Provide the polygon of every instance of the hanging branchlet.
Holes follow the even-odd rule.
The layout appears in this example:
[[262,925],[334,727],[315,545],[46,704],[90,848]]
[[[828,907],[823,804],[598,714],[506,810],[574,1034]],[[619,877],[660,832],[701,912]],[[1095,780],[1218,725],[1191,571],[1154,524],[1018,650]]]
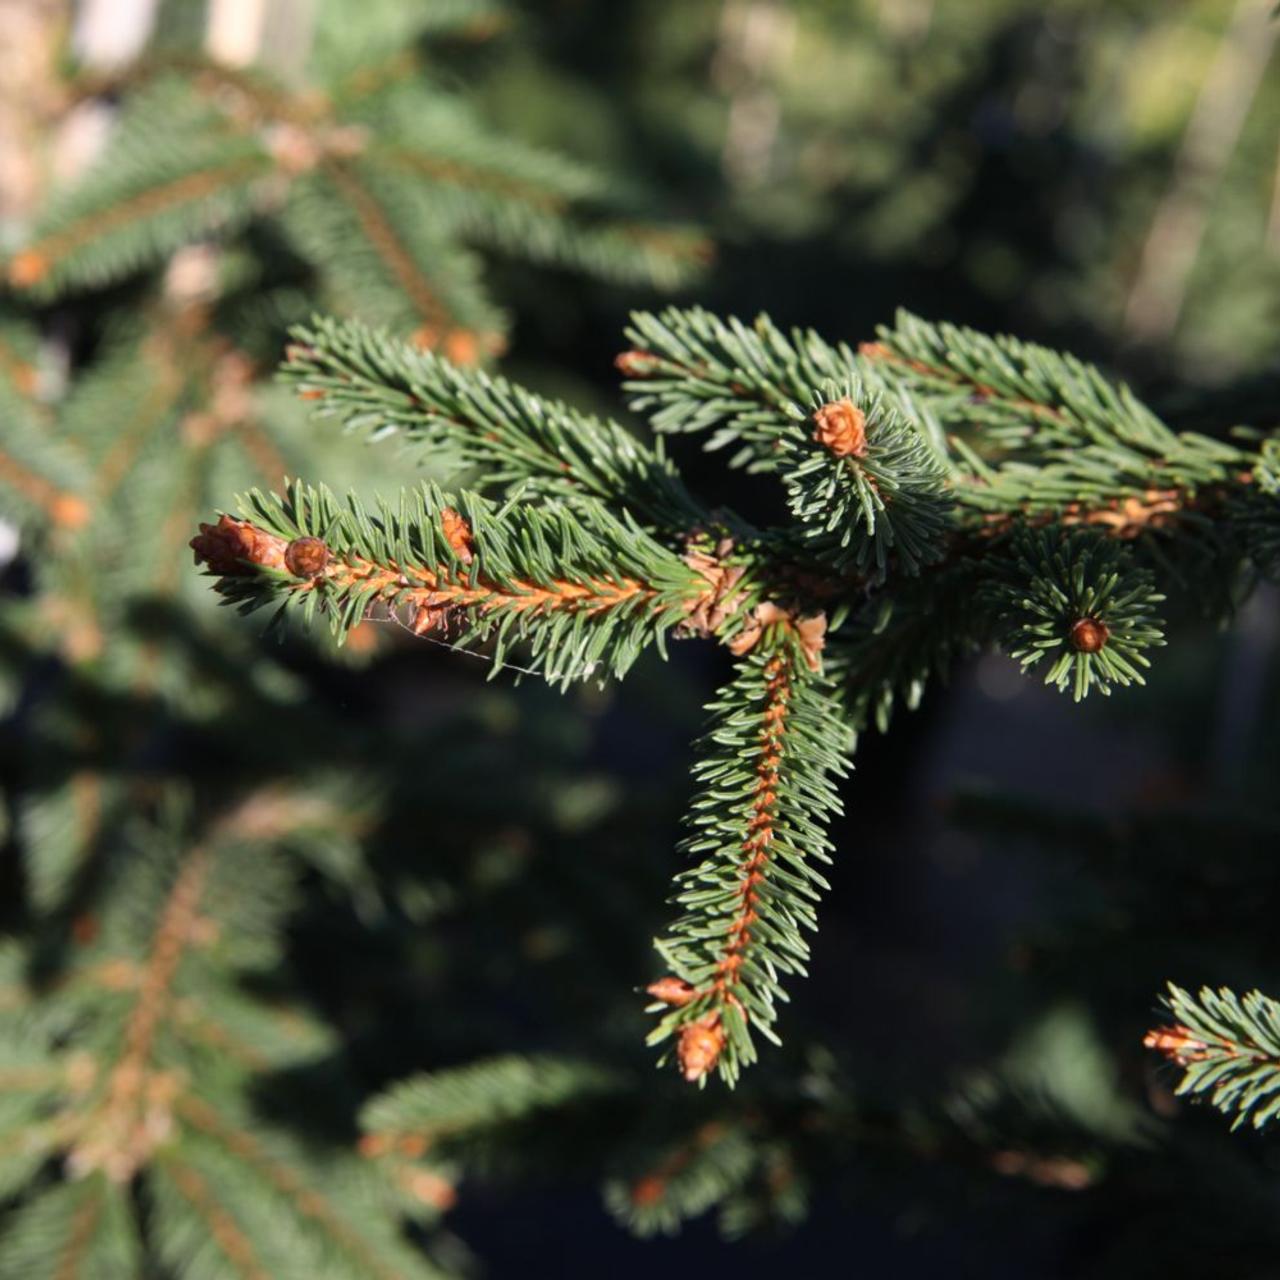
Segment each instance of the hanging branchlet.
[[803,933],[816,927],[815,902],[826,882],[813,864],[830,859],[824,823],[840,807],[833,782],[846,768],[847,736],[840,730],[828,686],[808,669],[800,643],[785,623],[776,623],[711,710],[714,720],[694,775],[701,787],[693,802],[689,822],[694,831],[681,848],[699,863],[678,876],[675,901],[684,911],[656,946],[672,973],[648,988],[664,1016],[649,1039],[655,1044],[672,1038],[679,1070],[689,1082],[701,1082],[715,1069],[731,1085],[755,1055],[753,1029],[772,1040],[781,975],[803,974],[808,948]]
[[1025,670],[1046,662],[1045,682],[1063,690],[1070,688],[1077,702],[1093,689],[1108,695],[1114,685],[1144,684],[1142,670],[1151,665],[1145,651],[1165,643],[1156,608],[1165,597],[1156,590],[1152,573],[1138,566],[1122,547],[1091,532],[1022,531],[1014,540],[1010,568],[989,586],[989,598],[999,615],[996,625],[1001,645]]
[[1225,987],[1215,990],[1203,986],[1197,996],[1171,983],[1163,1001],[1173,1022],[1148,1032],[1143,1043],[1183,1071],[1175,1091],[1178,1095],[1202,1098],[1231,1119],[1234,1130],[1247,1122],[1259,1130],[1280,1116],[1280,1004],[1255,990],[1241,997]]

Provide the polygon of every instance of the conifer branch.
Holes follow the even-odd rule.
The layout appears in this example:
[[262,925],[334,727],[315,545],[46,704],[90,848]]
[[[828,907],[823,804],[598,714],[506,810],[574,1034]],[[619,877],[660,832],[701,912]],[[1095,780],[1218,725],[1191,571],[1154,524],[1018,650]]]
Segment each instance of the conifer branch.
[[114,1182],[127,1182],[150,1156],[157,1129],[147,1113],[156,1105],[151,1081],[153,1044],[159,1025],[171,1006],[171,988],[184,952],[191,942],[192,926],[211,867],[212,853],[208,846],[198,846],[189,853],[176,876],[156,926],[150,953],[142,970],[130,1016],[124,1026],[120,1058],[107,1074],[107,1088],[92,1116],[86,1120],[83,1136],[71,1156],[73,1163],[81,1170],[102,1168]]
[[46,296],[68,285],[103,283],[151,261],[201,233],[248,217],[253,186],[272,171],[271,158],[250,142],[238,141],[221,146],[200,165],[194,156],[175,173],[138,190],[92,201],[68,198],[65,207],[51,212],[45,230],[9,261],[8,279],[13,286]]
[[681,848],[702,862],[677,877],[676,901],[685,911],[656,946],[673,973],[648,988],[665,1015],[649,1039],[655,1044],[675,1035],[680,1069],[687,1080],[701,1082],[715,1068],[731,1086],[755,1056],[752,1028],[775,1042],[776,1000],[785,998],[778,976],[803,973],[809,950],[802,931],[816,928],[815,900],[827,884],[812,863],[829,861],[830,844],[822,827],[841,808],[833,781],[847,769],[847,742],[823,679],[809,671],[787,626],[779,626],[709,709],[717,716],[693,775],[702,785],[691,807],[693,833]]
[[682,530],[706,520],[661,448],[650,449],[617,424],[595,418],[480,371],[465,370],[360,323],[319,319],[310,327],[296,330],[280,375],[323,416],[337,417],[346,429],[368,433],[374,441],[398,434],[463,466],[477,468],[482,486],[503,489],[532,484],[535,494],[583,493],[628,507],[642,517]]
[[757,1154],[743,1126],[713,1120],[700,1125],[693,1134],[671,1148],[657,1164],[632,1180],[612,1179],[605,1187],[605,1201],[613,1214],[641,1236],[675,1233],[685,1220],[698,1216],[742,1187],[757,1166]]
[[1165,599],[1156,589],[1152,574],[1136,565],[1122,547],[1091,532],[1020,531],[1011,548],[1010,573],[990,587],[1000,618],[1000,645],[1026,670],[1045,660],[1049,663],[1044,682],[1065,690],[1069,685],[1077,702],[1092,688],[1109,695],[1112,687],[1145,683],[1140,669],[1151,666],[1145,650],[1165,644],[1156,606]]
[[1255,990],[1240,997],[1229,989],[1202,987],[1197,997],[1171,983],[1163,1000],[1174,1023],[1148,1032],[1143,1044],[1161,1053],[1184,1072],[1175,1093],[1206,1098],[1217,1109],[1232,1118],[1232,1130],[1248,1122],[1260,1130],[1280,1115],[1280,1004]]
[[178,1192],[205,1223],[209,1235],[232,1266],[235,1275],[243,1280],[270,1280],[268,1272],[263,1268],[251,1241],[232,1216],[223,1209],[208,1182],[193,1168],[181,1160],[170,1156],[161,1161],[160,1167]]
[[848,396],[855,400],[856,359],[848,346],[830,346],[811,331],[795,331],[788,337],[763,314],[750,326],[733,317],[723,320],[700,308],[670,308],[659,314],[635,313],[625,335],[632,346],[616,360],[634,409],[647,413],[656,431],[667,433],[713,432],[705,448],[712,450],[738,445],[728,464],[759,472],[781,470],[786,441],[803,438],[806,419],[819,406]]
[[[785,528],[754,530],[730,512],[702,514],[662,455],[620,429],[355,325],[320,321],[298,332],[283,373],[319,410],[376,439],[401,434],[478,471],[481,485],[504,490],[505,505],[424,487],[369,513],[300,485],[284,497],[256,494],[192,542],[224,594],[247,610],[273,602],[310,616],[324,610],[339,636],[376,610],[464,645],[494,634],[500,663],[514,639],[531,640],[540,671],[559,684],[601,668],[621,676],[644,646],[675,634],[717,637],[743,662],[713,709],[686,848],[700,860],[676,880],[681,915],[658,945],[670,972],[648,988],[663,1016],[650,1039],[670,1042],[684,1078],[701,1083],[714,1070],[732,1085],[756,1053],[753,1031],[772,1040],[785,977],[803,972],[829,845],[824,829],[854,735],[873,722],[883,729],[896,700],[915,706],[927,680],[983,646],[998,645],[1075,697],[1141,681],[1150,650],[1164,641],[1156,610],[1168,588],[1187,596],[1268,565],[1279,471],[1268,441],[1255,450],[1170,430],[1131,394],[1083,363],[1037,348],[903,320],[910,341],[857,353],[814,336],[677,310],[636,318],[619,367],[660,431],[710,431],[711,445],[736,444],[739,464],[779,475],[791,512]],[[956,359],[935,366],[939,341]]]
[[426,274],[417,257],[408,249],[387,212],[349,164],[333,162],[325,165],[324,174],[331,186],[354,213],[356,223],[376,256],[385,266],[388,276],[406,295],[421,325],[446,335],[457,326],[453,315]]
[[275,1156],[253,1132],[228,1120],[207,1103],[188,1092],[178,1102],[179,1114],[198,1132],[223,1148],[265,1182],[272,1192],[280,1196],[300,1218],[316,1226],[338,1253],[355,1264],[357,1275],[370,1277],[374,1280],[403,1280],[399,1273],[385,1263],[378,1245],[353,1225],[339,1208],[291,1164]]
[[1235,482],[1249,455],[1234,446],[1195,433],[1171,431],[1126,385],[1109,380],[1096,367],[1072,356],[1009,337],[993,337],[954,325],[930,323],[902,311],[894,328],[881,328],[878,341],[859,348],[865,367],[955,452],[958,468],[975,484],[960,491],[961,500],[979,510],[1058,514],[1086,521],[1092,512],[1113,512],[1092,518],[1113,525],[1120,537],[1156,517],[1174,514],[1204,490]]
[[621,677],[649,642],[662,648],[665,636],[682,623],[705,590],[705,579],[631,522],[615,518],[602,507],[579,505],[573,514],[523,507],[499,509],[472,494],[449,500],[435,487],[402,492],[397,508],[385,505],[370,518],[353,496],[343,507],[325,490],[308,490],[297,484],[287,498],[254,492],[242,508],[250,519],[221,518],[217,526],[205,525],[190,545],[219,581],[219,590],[249,612],[273,601],[311,617],[318,608],[328,614],[334,634],[340,638],[378,607],[396,614],[417,634],[440,630],[460,646],[493,636],[495,670],[501,667],[512,641],[527,639],[546,679],[563,686],[605,672]]
[[553,1109],[568,1102],[606,1096],[618,1091],[625,1081],[617,1074],[588,1061],[546,1056],[523,1058],[511,1056],[486,1059],[461,1067],[418,1075],[400,1082],[368,1102],[361,1116],[365,1151],[372,1156],[403,1145],[408,1138],[429,1148],[434,1143],[510,1123],[539,1111]]

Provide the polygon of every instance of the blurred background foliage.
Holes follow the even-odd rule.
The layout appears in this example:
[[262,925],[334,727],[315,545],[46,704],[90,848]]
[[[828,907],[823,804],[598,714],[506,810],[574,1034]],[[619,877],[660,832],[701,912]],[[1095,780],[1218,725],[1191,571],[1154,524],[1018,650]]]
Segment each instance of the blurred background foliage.
[[[987,658],[859,753],[812,972],[790,1016],[787,1043],[734,1098],[674,1095],[640,1050],[641,998],[688,779],[687,746],[724,655],[681,649],[606,692],[486,684],[484,665],[379,627],[342,656],[217,612],[182,547],[200,517],[262,474],[240,423],[259,424],[276,453],[265,465],[370,490],[407,464],[312,423],[269,382],[284,323],[318,299],[264,224],[220,254],[223,314],[184,327],[164,268],[35,304],[15,290],[2,302],[9,372],[3,438],[42,441],[42,422],[91,444],[86,464],[96,474],[159,386],[157,367],[178,371],[156,462],[127,472],[137,496],[90,532],[10,511],[2,616],[6,808],[3,925],[23,945],[24,990],[42,996],[97,938],[101,908],[136,855],[131,823],[201,826],[252,796],[289,796],[305,817],[263,836],[298,880],[269,987],[330,1029],[325,1053],[244,1086],[264,1124],[349,1151],[358,1103],[397,1078],[501,1053],[584,1054],[635,1073],[604,1125],[578,1116],[515,1130],[439,1174],[462,1179],[448,1222],[490,1275],[514,1274],[535,1251],[559,1274],[692,1274],[723,1265],[744,1276],[857,1267],[867,1274],[1044,1277],[1276,1273],[1276,1139],[1224,1135],[1220,1118],[1181,1108],[1139,1046],[1163,980],[1280,987],[1280,963],[1265,903],[1275,886],[1276,597],[1259,595],[1228,636],[1207,629],[1166,652],[1147,689],[1075,709]],[[1180,426],[1275,425],[1280,234],[1280,94],[1269,0],[549,0],[508,6],[482,40],[459,42],[419,73],[470,99],[495,132],[592,163],[673,221],[703,228],[716,254],[680,297],[857,342],[898,307],[1070,348],[1131,379]],[[206,5],[185,0],[143,6],[6,0],[8,90],[0,90],[3,249],[18,250],[57,178],[70,133],[109,129],[111,92],[76,114],[67,76],[94,73],[91,34],[136,25],[155,50],[190,50],[210,37]],[[496,252],[485,257],[484,285],[513,321],[504,372],[618,416],[612,361],[627,312],[660,295]],[[364,34],[429,14],[427,0],[299,1],[272,7],[255,55],[287,82],[298,79],[313,37],[353,57]],[[770,500],[746,479],[690,457],[689,479],[746,510]],[[676,1241],[633,1239],[600,1210],[599,1179],[614,1219],[646,1233],[695,1218]],[[670,1214],[653,1197],[654,1173],[684,1185]],[[210,407],[240,444],[208,451]],[[111,361],[132,359],[153,340],[132,390]],[[229,366],[221,332],[249,347],[252,363]],[[174,490],[169,453],[180,446],[189,488]],[[716,1206],[732,1236],[726,1243],[697,1212]]]

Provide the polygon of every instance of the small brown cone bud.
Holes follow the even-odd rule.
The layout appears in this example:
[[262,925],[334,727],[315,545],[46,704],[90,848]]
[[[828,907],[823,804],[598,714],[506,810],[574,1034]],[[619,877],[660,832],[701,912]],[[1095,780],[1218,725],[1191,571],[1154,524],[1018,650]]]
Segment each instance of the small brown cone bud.
[[445,1212],[454,1207],[457,1201],[457,1193],[455,1187],[439,1174],[429,1170],[411,1169],[403,1171],[402,1183],[411,1196],[424,1204],[441,1212]]
[[324,541],[319,538],[311,536],[303,536],[290,541],[284,552],[284,563],[289,572],[300,578],[313,579],[323,572],[330,559],[330,551]]
[[459,329],[451,331],[445,336],[442,347],[442,351],[446,358],[455,364],[463,366],[472,366],[479,362],[481,351],[480,341],[474,332]]
[[1151,1030],[1144,1036],[1143,1043],[1145,1047],[1160,1052],[1170,1059],[1184,1065],[1193,1061],[1203,1060],[1207,1055],[1207,1045],[1195,1037],[1191,1030],[1180,1024]]
[[671,1006],[682,1006],[691,1002],[698,993],[690,983],[673,976],[665,976],[646,987],[646,993]]
[[618,354],[614,359],[615,368],[626,378],[637,379],[647,377],[657,370],[659,360],[649,352],[636,350],[628,350]]
[[16,288],[29,288],[40,282],[48,272],[50,262],[36,249],[27,249],[19,252],[8,263],[8,280]]
[[815,429],[813,439],[838,457],[863,456],[867,449],[865,425],[865,414],[847,398],[821,405],[813,414]]
[[655,1173],[641,1178],[633,1184],[630,1193],[632,1203],[638,1207],[648,1207],[658,1203],[663,1199],[666,1193],[666,1180]]
[[470,564],[473,559],[473,540],[470,525],[455,509],[446,507],[441,510],[441,523],[442,531],[452,550],[464,564]]
[[1077,621],[1072,627],[1070,633],[1070,643],[1079,653],[1095,653],[1104,648],[1108,641],[1110,633],[1104,622],[1091,618],[1085,618]]
[[706,1018],[690,1024],[681,1029],[677,1046],[677,1058],[682,1074],[687,1082],[693,1083],[705,1076],[715,1065],[724,1047],[725,1035],[717,1014],[713,1014]]
[[285,567],[286,543],[284,539],[257,528],[249,522],[238,520],[224,513],[216,525],[201,523],[199,534],[188,543],[195,554],[196,564],[203,562],[218,576],[247,576],[253,572],[246,564],[279,569]]
[[90,520],[91,508],[85,500],[73,494],[60,492],[52,501],[49,508],[50,516],[54,523],[64,528],[75,529],[81,528]]

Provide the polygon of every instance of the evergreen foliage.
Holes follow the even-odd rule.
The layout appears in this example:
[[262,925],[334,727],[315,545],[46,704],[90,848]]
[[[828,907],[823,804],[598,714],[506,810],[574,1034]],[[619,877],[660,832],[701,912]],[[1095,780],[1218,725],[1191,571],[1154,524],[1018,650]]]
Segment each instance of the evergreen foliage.
[[188,54],[150,56],[113,79],[86,84],[86,91],[121,93],[124,105],[108,146],[83,179],[55,197],[8,265],[9,283],[41,300],[73,289],[108,284],[163,261],[183,245],[206,239],[229,246],[254,222],[260,235],[274,233],[315,279],[315,295],[336,310],[359,313],[472,364],[504,346],[506,321],[486,295],[473,245],[614,280],[671,286],[688,277],[706,255],[705,241],[688,229],[637,220],[638,195],[607,175],[489,132],[459,95],[443,87],[441,71],[449,49],[423,63],[421,39],[483,40],[494,33],[490,6],[459,5],[449,21],[427,11],[384,25],[373,65],[355,64],[339,39],[318,41],[308,83],[286,86],[259,69],[233,70]]
[[1145,1042],[1183,1069],[1177,1089],[1178,1094],[1203,1095],[1213,1106],[1233,1119],[1233,1129],[1247,1123],[1259,1130],[1280,1115],[1280,1004],[1255,990],[1240,997],[1227,988],[1202,988],[1197,997],[1171,983],[1165,1003],[1174,1025],[1149,1032]]
[[40,978],[36,956],[11,948],[3,958],[7,988],[4,1063],[6,1172],[11,1190],[33,1177],[50,1157],[62,1159],[73,1181],[38,1192],[16,1213],[0,1248],[0,1259],[12,1274],[123,1275],[139,1266],[144,1250],[137,1196],[147,1205],[145,1229],[159,1260],[177,1275],[280,1275],[301,1264],[333,1276],[437,1275],[436,1269],[400,1238],[397,1188],[338,1142],[327,1151],[298,1151],[285,1135],[266,1131],[228,1102],[251,1092],[253,1079],[315,1062],[333,1049],[323,1031],[300,1009],[254,995],[245,985],[251,975],[269,976],[279,963],[278,933],[289,890],[284,862],[270,854],[281,837],[298,838],[325,816],[287,797],[258,795],[205,827],[172,813],[154,827],[135,826],[113,874],[122,879],[102,917],[82,919],[71,960],[54,984]]
[[[1277,260],[1249,248],[1274,231],[1275,84],[1264,86],[1214,197],[1179,331],[1165,346],[1124,348],[1135,378],[1164,370],[1180,385],[1149,405],[1097,367],[1053,349],[903,314],[864,344],[685,307],[634,315],[618,368],[657,438],[610,418],[545,359],[599,366],[608,294],[563,276],[659,288],[690,278],[708,256],[696,232],[655,220],[640,175],[662,171],[724,236],[723,268],[706,289],[723,310],[762,306],[860,337],[898,302],[1120,351],[1120,302],[1196,87],[1187,63],[1244,4],[1128,5],[650,3],[562,6],[542,29],[485,0],[317,0],[314,35],[273,69],[229,69],[191,51],[206,0],[163,0],[152,51],[123,71],[83,75],[33,109],[121,108],[101,159],[0,248],[0,559],[0,577],[0,904],[0,1274],[103,1280],[476,1275],[446,1216],[483,1184],[594,1185],[619,1227],[649,1237],[710,1213],[728,1237],[836,1214],[839,1249],[860,1254],[878,1204],[915,1235],[958,1204],[965,1226],[919,1265],[1118,1275],[1270,1275],[1280,1243],[1272,1202],[1280,1040],[1270,988],[1275,820],[1247,809],[1244,774],[1267,788],[1274,759],[1222,757],[1225,808],[1201,812],[1178,765],[1145,777],[1142,807],[1116,818],[1039,794],[1106,771],[1121,735],[1082,760],[1073,707],[1025,691],[1047,743],[1032,800],[971,797],[938,813],[898,764],[915,726],[892,716],[993,646],[1074,699],[1152,679],[1100,711],[1149,714],[1210,750],[1233,709],[1186,706],[1208,621],[1248,656],[1280,565],[1280,452],[1273,378],[1223,383],[1267,357]],[[680,861],[662,858],[689,763],[660,721],[694,732],[696,674],[725,673],[697,747]],[[520,1204],[476,1194],[463,1230],[482,1254],[520,1235]],[[1017,852],[998,873],[918,894],[926,868],[997,856],[1004,840]],[[1232,984],[1168,995],[1169,1020],[1140,1043],[1153,985],[1167,972]],[[682,434],[699,435],[749,481],[676,465]],[[896,932],[902,916],[936,925],[946,974],[917,974],[931,947]],[[182,544],[237,492],[241,503],[195,538],[218,587],[183,568]],[[480,370],[504,345],[513,301],[521,314],[518,375]],[[643,656],[688,638],[728,647],[664,666]],[[896,728],[842,785],[861,734]],[[576,1199],[563,1235],[595,1262]],[[801,978],[831,878],[814,984]],[[564,1204],[534,1200],[540,1243]],[[735,1271],[779,1265],[738,1245]],[[482,675],[541,675],[513,694]],[[947,824],[924,860],[900,854]],[[662,884],[674,870],[670,924],[660,925]]]
[[[665,285],[686,277],[705,253],[699,235],[637,220],[645,195],[601,172],[487,130],[442,69],[461,47],[496,33],[497,9],[461,0],[438,6],[324,6],[304,82],[216,64],[178,41],[111,75],[83,74],[57,96],[67,115],[88,100],[119,106],[105,149],[85,175],[54,194],[4,265],[13,290],[0,309],[0,506],[20,545],[0,602],[6,930],[25,940],[4,949],[1,1273],[71,1277],[414,1276],[456,1274],[466,1265],[436,1224],[455,1192],[435,1160],[375,1159],[354,1133],[359,1099],[327,1017],[299,998],[299,975],[282,968],[280,937],[300,901],[343,901],[366,920],[431,916],[451,901],[438,880],[375,883],[362,837],[416,814],[423,786],[408,739],[370,723],[357,733],[321,692],[336,673],[305,648],[262,650],[181,566],[193,522],[229,490],[276,487],[315,464],[372,502],[402,475],[396,458],[337,437],[319,441],[289,397],[263,379],[290,323],[320,305],[360,308],[426,346],[475,363],[499,349],[507,320],[490,299],[476,249],[600,276]],[[502,585],[573,546],[583,549],[580,580],[607,590],[610,570],[572,522],[523,506],[508,521],[485,499],[460,497]],[[564,753],[542,744],[549,758],[514,811],[521,830],[569,824],[576,810],[549,781]],[[653,626],[622,603],[607,654],[587,634],[570,679],[598,665],[624,668]],[[279,1100],[291,1081],[325,1080],[323,1133],[309,1131]],[[617,453],[617,477],[677,504],[659,456]],[[656,544],[640,560],[674,603],[693,572]],[[345,667],[367,666],[389,650],[385,631],[368,625],[347,640]],[[431,729],[439,750],[509,709],[503,703]],[[592,528],[630,549],[629,527],[601,507]],[[465,758],[436,776],[455,801],[465,794]],[[501,831],[487,854],[492,867],[519,854]],[[527,629],[516,606],[494,623],[504,637]],[[581,624],[566,610],[553,634],[561,650]],[[479,796],[461,830],[494,823]],[[326,747],[342,736],[352,748],[340,764]]]
[[[1255,566],[1238,506],[1268,485],[1263,453],[1168,428],[1128,390],[1071,356],[905,317],[857,355],[807,332],[785,336],[764,317],[752,326],[676,309],[635,318],[620,364],[638,408],[654,408],[658,430],[709,431],[708,449],[739,443],[738,461],[779,476],[797,527],[757,531],[729,511],[718,516],[728,534],[713,545],[691,519],[676,473],[609,426],[393,345],[353,323],[303,331],[285,374],[324,413],[374,437],[401,433],[480,468],[480,480],[510,495],[503,507],[429,491],[382,502],[378,516],[297,485],[288,498],[253,494],[191,543],[224,594],[250,609],[274,601],[329,611],[340,636],[377,607],[410,610],[410,626],[466,644],[493,633],[495,666],[507,662],[511,640],[529,639],[538,669],[556,684],[587,674],[622,676],[646,644],[677,634],[717,637],[744,661],[713,710],[713,727],[701,745],[686,851],[701,861],[676,879],[680,917],[657,948],[670,972],[647,988],[662,1015],[651,1040],[672,1039],[681,1074],[701,1084],[714,1069],[731,1085],[755,1056],[753,1031],[772,1039],[784,976],[803,972],[829,845],[824,832],[855,733],[872,720],[883,727],[897,696],[918,702],[926,678],[965,650],[993,643],[1076,698],[1137,682],[1164,635],[1154,610],[1168,592],[1194,596],[1199,583],[1228,578],[1243,592],[1268,561],[1265,538]],[[578,422],[598,451],[582,475],[558,473]],[[831,674],[821,674],[830,636]]]

